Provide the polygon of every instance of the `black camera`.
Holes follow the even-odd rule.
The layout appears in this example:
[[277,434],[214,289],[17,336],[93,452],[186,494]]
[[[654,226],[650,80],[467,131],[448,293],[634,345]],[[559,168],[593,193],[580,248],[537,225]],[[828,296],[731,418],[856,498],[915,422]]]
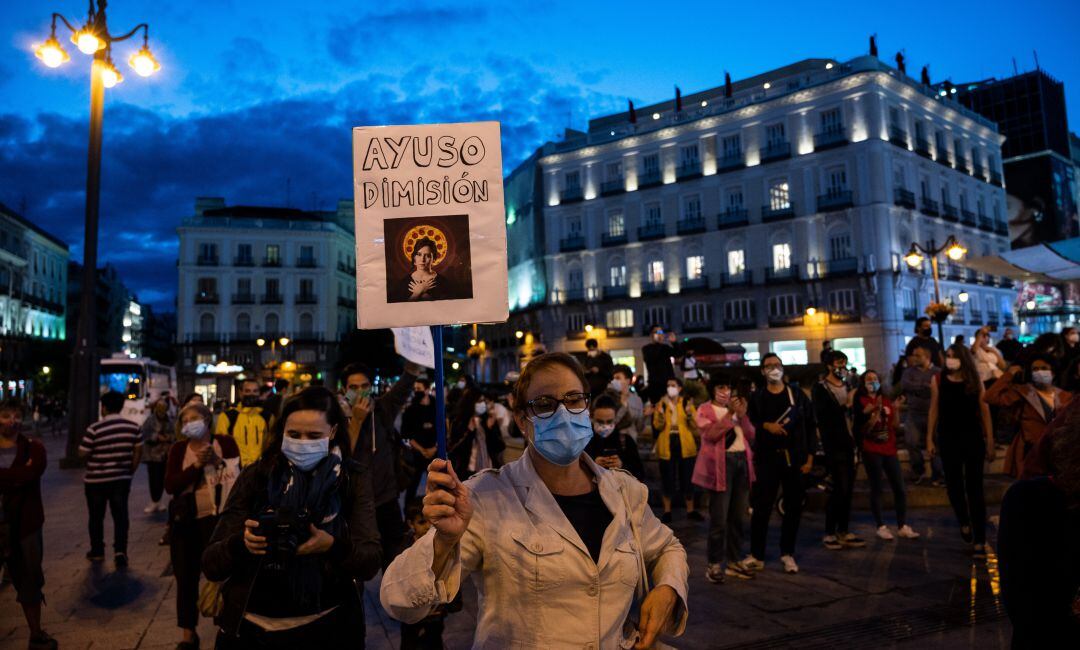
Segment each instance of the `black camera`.
[[264,567],[270,570],[283,570],[293,559],[299,546],[310,537],[310,517],[307,510],[294,511],[290,509],[268,507],[257,517],[258,525],[255,534],[266,538],[267,543]]

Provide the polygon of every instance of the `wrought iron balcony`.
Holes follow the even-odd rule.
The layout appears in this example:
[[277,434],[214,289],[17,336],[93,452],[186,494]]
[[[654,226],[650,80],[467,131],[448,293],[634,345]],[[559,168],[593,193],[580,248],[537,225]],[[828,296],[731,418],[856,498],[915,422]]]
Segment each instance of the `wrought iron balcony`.
[[798,267],[793,265],[789,267],[778,269],[770,267],[766,269],[766,282],[787,282],[799,280],[800,276]]
[[961,212],[961,221],[964,225],[974,227],[977,225],[977,221],[975,213],[969,210],[963,209],[959,212]]
[[777,141],[769,143],[761,149],[761,162],[766,163],[791,157],[791,149],[790,142],[786,141]]
[[317,304],[318,300],[316,295],[310,294],[300,293],[295,296],[294,304],[301,305],[306,305]]
[[994,230],[995,234],[1008,236],[1009,234],[1008,225],[1004,222],[1000,221],[995,221],[994,226]]
[[251,267],[255,265],[254,259],[249,256],[239,256],[234,258],[233,266],[242,267]]
[[757,327],[756,319],[752,317],[748,318],[728,319],[723,320],[723,328],[730,331],[754,329]]
[[280,258],[264,258],[262,262],[262,267],[281,267],[281,262]]
[[653,170],[644,172],[638,176],[638,188],[641,189],[657,186],[662,184],[662,176],[659,170]]
[[830,324],[858,323],[861,322],[861,313],[857,310],[848,310],[844,311],[829,311],[828,315]]
[[686,180],[699,177],[702,175],[702,167],[700,161],[684,161],[677,169],[677,173],[676,174],[677,180]]
[[571,288],[565,289],[561,292],[562,303],[570,303],[583,302],[586,297],[586,290],[582,287],[575,287]]
[[769,315],[768,322],[769,327],[774,328],[791,327],[802,326],[804,323],[804,317],[802,314],[796,315]]
[[570,187],[563,190],[560,194],[560,203],[571,203],[583,200],[583,189],[579,186],[577,187]]
[[994,232],[994,224],[993,220],[985,215],[978,215],[978,225],[979,229],[988,232]]
[[232,304],[236,305],[247,304],[255,304],[255,298],[254,294],[250,293],[235,293],[232,297]]
[[911,209],[915,209],[916,205],[915,197],[914,193],[906,189],[898,187],[899,188],[894,188],[894,204],[903,207]]
[[620,177],[602,182],[600,192],[601,196],[607,196],[623,192],[625,191],[625,180],[620,176]]
[[263,294],[261,301],[262,304],[283,304],[283,299],[282,295],[278,294]]
[[830,190],[830,191],[817,197],[817,206],[819,212],[838,210],[848,208],[853,206],[853,195],[851,190]]
[[306,257],[308,258],[302,257],[297,259],[296,264],[296,268],[317,268],[317,263],[314,258]]
[[934,200],[924,196],[920,200],[920,211],[931,216],[939,216],[939,204]]
[[762,222],[769,222],[778,221],[793,218],[795,215],[794,204],[790,202],[787,206],[779,207],[774,209],[769,206],[762,206]]
[[560,252],[572,252],[582,250],[586,247],[586,241],[584,235],[571,235],[560,239]]
[[628,240],[627,233],[624,231],[618,234],[606,233],[602,233],[601,238],[601,245],[604,247],[626,244]]
[[603,288],[603,299],[618,299],[627,298],[629,295],[629,290],[627,285],[623,284],[624,285],[608,285]]
[[992,169],[989,173],[990,180],[989,181],[990,183],[999,187],[1003,187],[1002,177],[1000,173]]
[[667,283],[663,281],[659,282],[643,282],[641,286],[641,295],[659,295],[668,293],[667,287]]
[[741,151],[733,154],[724,156],[717,160],[717,172],[720,173],[741,169],[745,167],[745,160]]
[[722,287],[729,287],[748,286],[752,284],[752,273],[750,269],[745,269],[740,273],[735,274],[727,273],[722,273],[720,283]]
[[825,261],[825,277],[839,277],[856,274],[859,266],[857,257],[848,258]]
[[722,229],[745,226],[749,224],[748,211],[744,208],[729,208],[718,215],[718,228]]
[[846,145],[848,142],[848,138],[843,126],[836,126],[815,134],[814,139],[815,150],[819,151]]
[[217,266],[219,263],[219,258],[215,255],[210,256],[198,256],[196,263],[199,266]]
[[709,288],[709,279],[707,275],[702,275],[696,278],[686,278],[681,281],[680,287],[682,291],[704,290]]
[[889,140],[891,143],[906,149],[908,146],[908,137],[905,130],[898,126],[890,125],[889,128]]
[[219,295],[215,292],[197,292],[195,296],[195,304],[219,304]]
[[969,173],[969,169],[967,165],[966,160],[962,157],[958,157],[955,167],[956,170],[960,172],[965,174]]
[[955,222],[959,222],[959,215],[956,206],[946,203],[942,203],[942,216],[946,221]]
[[696,217],[682,218],[677,223],[677,234],[682,235],[696,234],[706,231],[706,223],[705,218],[701,216]]
[[663,238],[665,235],[665,225],[662,223],[648,223],[638,227],[637,232],[639,241],[645,241]]
[[709,332],[713,330],[713,325],[711,320],[707,320],[703,321],[684,321],[682,325],[681,331],[688,333],[696,333]]
[[934,159],[938,163],[948,167],[952,167],[952,157],[948,151],[943,150],[939,149]]
[[931,159],[932,157],[928,140],[916,136],[914,149],[915,153],[926,158]]

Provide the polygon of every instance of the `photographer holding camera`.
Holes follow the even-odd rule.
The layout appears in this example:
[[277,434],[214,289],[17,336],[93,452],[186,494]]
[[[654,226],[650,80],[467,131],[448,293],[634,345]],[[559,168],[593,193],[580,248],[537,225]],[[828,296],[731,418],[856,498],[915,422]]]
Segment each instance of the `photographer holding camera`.
[[241,472],[203,557],[203,572],[212,581],[226,581],[222,586],[224,605],[218,622],[217,648],[355,647],[362,644],[359,592],[355,580],[368,580],[380,569],[381,549],[376,525],[371,476],[364,462],[341,457],[347,447],[347,420],[334,394],[323,387],[311,387],[288,399],[275,423],[262,458]]

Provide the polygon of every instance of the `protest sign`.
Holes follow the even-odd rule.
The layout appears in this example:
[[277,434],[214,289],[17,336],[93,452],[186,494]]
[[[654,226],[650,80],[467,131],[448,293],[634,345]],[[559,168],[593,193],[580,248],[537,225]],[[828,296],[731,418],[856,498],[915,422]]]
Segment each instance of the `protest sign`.
[[392,328],[395,339],[395,349],[397,353],[407,360],[428,368],[434,368],[435,354],[430,327],[411,327],[409,328]]
[[358,127],[353,132],[358,327],[362,329],[506,321],[508,313],[506,238],[499,123],[495,122]]

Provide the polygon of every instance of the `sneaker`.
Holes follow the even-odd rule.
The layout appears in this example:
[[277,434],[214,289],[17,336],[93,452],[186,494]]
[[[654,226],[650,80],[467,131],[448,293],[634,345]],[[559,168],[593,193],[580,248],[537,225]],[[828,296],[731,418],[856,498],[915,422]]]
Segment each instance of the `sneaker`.
[[919,533],[913,530],[910,526],[905,524],[898,530],[898,534],[901,538],[910,539],[917,539],[921,537]]
[[961,526],[960,533],[962,538],[965,543],[971,544],[973,540],[972,530],[970,526]]
[[877,528],[877,537],[883,540],[888,541],[892,541],[896,538],[894,536],[887,526],[882,525]]
[[159,502],[150,502],[143,510],[143,514],[151,514],[158,511],[160,506]]
[[823,538],[823,544],[827,549],[832,550],[841,550],[845,547],[835,535],[828,535]]
[[86,559],[92,562],[99,562],[104,560],[105,556],[103,551],[96,551],[92,550],[87,552]]
[[843,533],[838,536],[838,538],[841,544],[846,547],[853,548],[861,548],[866,546],[865,540],[851,533]]
[[166,512],[168,509],[167,505],[161,502],[158,502],[156,506],[156,512]]
[[664,512],[661,516],[660,521],[665,524],[671,523],[672,519],[672,514],[669,512]]
[[789,574],[796,574],[799,572],[799,568],[792,555],[782,555],[780,559],[783,565],[784,571]]
[[715,584],[722,584],[725,580],[725,572],[721,565],[716,563],[708,565],[705,576],[708,581]]
[[747,568],[738,562],[729,562],[724,570],[725,575],[745,580],[753,579],[754,575],[752,570]]
[[58,647],[58,642],[44,631],[42,631],[37,634],[30,637],[28,646],[29,650],[56,650]]
[[764,570],[765,566],[764,562],[758,559],[752,555],[748,555],[740,564],[745,568],[756,571],[760,571]]
[[126,554],[121,552],[116,554],[114,560],[116,569],[118,570],[127,568],[128,564],[128,558]]
[[695,510],[687,513],[687,518],[694,521],[701,522],[705,520],[704,516],[698,511]]

